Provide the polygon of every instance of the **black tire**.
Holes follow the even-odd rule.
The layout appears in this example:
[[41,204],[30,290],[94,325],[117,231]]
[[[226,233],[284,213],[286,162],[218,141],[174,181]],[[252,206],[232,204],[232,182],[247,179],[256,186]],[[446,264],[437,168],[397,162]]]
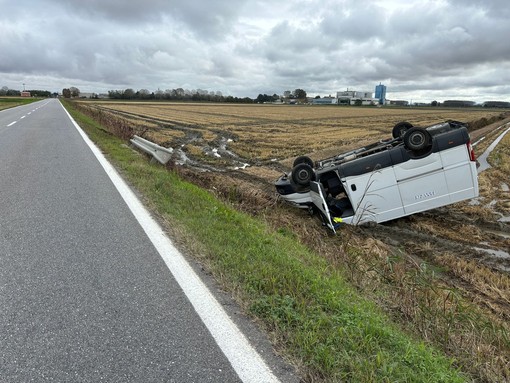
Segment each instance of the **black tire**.
[[313,168],[314,166],[314,162],[309,157],[305,156],[300,156],[296,158],[293,163],[293,167],[294,167],[299,164],[306,164]]
[[431,143],[432,139],[430,134],[427,130],[419,128],[412,128],[405,132],[403,139],[405,146],[409,149],[413,151],[421,151],[427,148]]
[[393,138],[402,138],[407,131],[412,128],[414,127],[411,123],[407,122],[403,121],[405,122],[400,122],[396,124],[393,128],[392,133]]
[[292,180],[298,185],[303,186],[308,186],[315,177],[313,169],[310,165],[303,163],[299,163],[292,169],[291,176]]

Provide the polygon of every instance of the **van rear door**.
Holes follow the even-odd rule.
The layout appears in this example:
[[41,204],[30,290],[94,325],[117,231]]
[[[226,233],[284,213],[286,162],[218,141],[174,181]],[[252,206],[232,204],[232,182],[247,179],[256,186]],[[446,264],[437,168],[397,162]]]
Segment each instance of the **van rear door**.
[[310,195],[312,202],[316,207],[319,211],[323,219],[324,224],[329,228],[335,233],[337,233],[331,219],[331,216],[325,198],[325,194],[322,186],[319,182],[312,181],[310,184]]

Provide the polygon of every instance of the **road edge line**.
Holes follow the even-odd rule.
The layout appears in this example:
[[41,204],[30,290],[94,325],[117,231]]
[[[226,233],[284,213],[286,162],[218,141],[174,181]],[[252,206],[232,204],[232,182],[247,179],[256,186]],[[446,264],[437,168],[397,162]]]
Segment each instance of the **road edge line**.
[[273,383],[280,382],[262,358],[235,324],[183,256],[175,247],[159,225],[99,149],[90,139],[65,108],[59,100],[60,104],[79,133],[91,150],[105,171],[127,205],[162,258],[188,299],[222,351],[229,361],[241,380],[246,383],[256,382]]

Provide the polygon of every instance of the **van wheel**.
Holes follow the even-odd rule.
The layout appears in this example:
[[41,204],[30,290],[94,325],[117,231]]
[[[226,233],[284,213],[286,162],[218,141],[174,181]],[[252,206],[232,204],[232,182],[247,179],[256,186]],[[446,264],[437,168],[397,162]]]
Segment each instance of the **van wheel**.
[[393,138],[400,138],[404,136],[405,132],[412,128],[413,126],[411,123],[407,122],[403,121],[405,122],[400,122],[395,125],[392,131],[392,134]]
[[431,144],[431,135],[427,130],[418,128],[412,128],[405,132],[403,139],[405,146],[409,149],[413,151],[419,151],[424,149]]
[[306,164],[313,168],[314,167],[314,163],[312,159],[307,156],[300,156],[296,158],[293,163],[293,167],[294,167],[299,164]]
[[308,186],[314,178],[314,173],[313,169],[310,165],[303,163],[298,163],[292,170],[291,175],[292,179],[297,185],[304,186]]

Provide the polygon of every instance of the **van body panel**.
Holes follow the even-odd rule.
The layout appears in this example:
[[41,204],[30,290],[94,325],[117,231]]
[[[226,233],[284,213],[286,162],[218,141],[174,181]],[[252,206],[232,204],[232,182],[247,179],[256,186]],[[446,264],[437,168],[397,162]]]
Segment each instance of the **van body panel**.
[[393,167],[388,167],[361,176],[353,177],[347,177],[345,181],[345,188],[354,210],[356,213],[354,219],[357,223],[372,221],[380,222],[398,217],[404,214],[400,193],[397,184]]
[[450,195],[451,203],[458,202],[463,200],[477,197],[479,193],[477,179],[476,163],[470,162],[472,163],[461,163],[445,169],[445,176]]
[[450,203],[453,203],[478,196],[478,178],[476,168],[476,163],[470,160],[469,149],[467,145],[459,145],[440,152],[443,164],[444,172],[447,185],[450,196]]
[[396,166],[394,168],[396,180],[397,182],[401,182],[406,180],[411,179],[419,175],[436,172],[436,171],[441,170],[443,166],[440,154],[438,153],[432,153],[427,156],[423,158],[417,159],[411,159]]
[[406,214],[411,214],[441,206],[450,203],[449,193],[444,172],[441,169],[434,172],[420,175],[413,177],[399,183],[399,190],[402,197],[402,204]]
[[457,164],[468,163],[470,159],[468,150],[466,144],[461,146],[456,146],[440,152],[441,160],[444,168],[453,167],[457,165]]

